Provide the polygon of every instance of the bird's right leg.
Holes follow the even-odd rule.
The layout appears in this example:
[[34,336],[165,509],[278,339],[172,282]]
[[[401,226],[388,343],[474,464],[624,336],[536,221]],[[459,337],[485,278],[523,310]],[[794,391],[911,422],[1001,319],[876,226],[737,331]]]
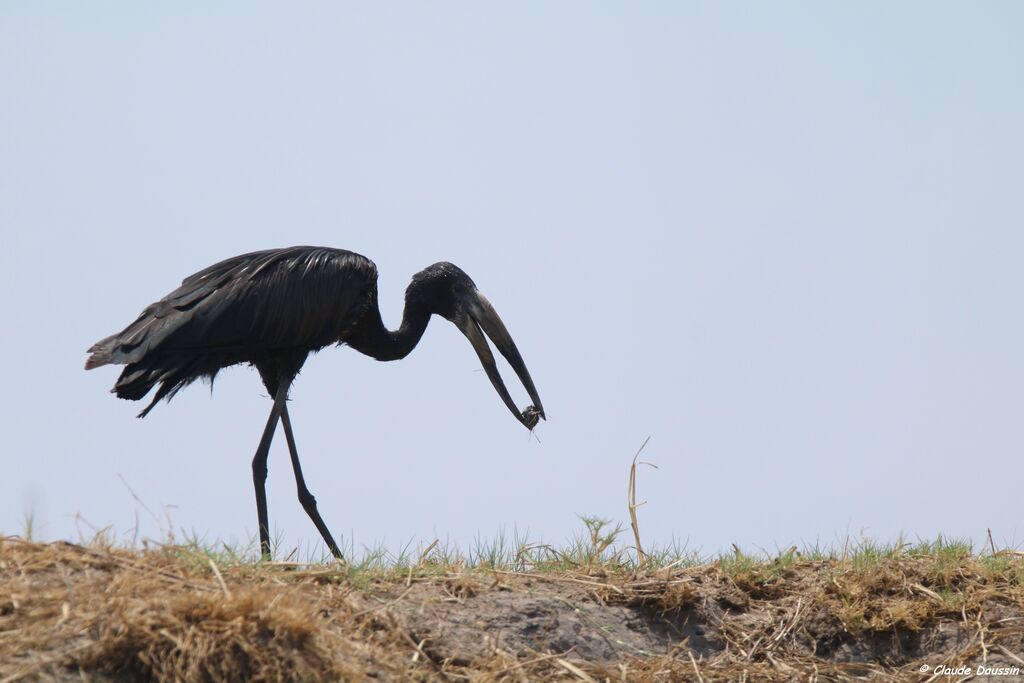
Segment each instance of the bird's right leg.
[[334,557],[338,559],[344,558],[318,511],[315,498],[306,485],[299,460],[287,406],[286,404],[281,415],[281,419],[289,449],[292,465],[296,480],[298,496],[300,503],[318,530]]
[[258,448],[252,462],[252,468],[257,507],[261,554],[263,559],[269,560],[271,556],[270,549],[268,513],[265,486],[268,472],[267,463],[270,447],[277,423],[285,406],[289,385],[285,382],[280,382],[274,400],[274,404],[270,414]]

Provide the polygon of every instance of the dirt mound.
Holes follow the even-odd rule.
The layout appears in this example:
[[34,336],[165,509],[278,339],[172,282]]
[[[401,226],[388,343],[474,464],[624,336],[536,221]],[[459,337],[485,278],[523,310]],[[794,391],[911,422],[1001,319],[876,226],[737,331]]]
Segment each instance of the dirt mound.
[[561,652],[567,659],[606,664],[619,662],[628,657],[653,657],[669,655],[679,643],[686,641],[688,648],[703,657],[723,650],[723,644],[707,637],[708,625],[701,612],[689,608],[663,613],[641,607],[602,604],[579,592],[548,584],[541,590],[528,586],[513,587],[506,583],[501,587],[461,599],[438,600],[435,590],[421,586],[404,600],[401,608],[416,639],[426,641],[425,649],[434,658],[462,666],[503,653],[525,656],[535,653]]
[[614,681],[681,680],[919,680],[968,665],[981,681],[992,672],[1024,673],[1024,559],[1017,554],[982,558],[944,554],[876,558],[870,562],[832,559],[813,561],[793,555],[774,562],[730,563],[636,571],[600,567],[514,571],[424,566],[389,572],[358,572],[339,565],[250,564],[220,565],[201,553],[171,547],[141,551],[0,539],[0,680],[117,681],[539,680]]

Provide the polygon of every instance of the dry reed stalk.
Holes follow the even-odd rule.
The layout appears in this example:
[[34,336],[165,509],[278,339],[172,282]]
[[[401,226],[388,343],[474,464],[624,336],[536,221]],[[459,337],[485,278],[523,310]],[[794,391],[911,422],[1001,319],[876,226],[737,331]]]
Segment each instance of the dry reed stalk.
[[[649,441],[651,436],[648,436],[635,454],[631,464],[629,476],[628,489],[628,510],[630,518],[631,527],[634,535],[635,542],[635,546],[639,563],[646,563],[647,557],[642,548],[639,530],[638,520],[636,512],[637,508],[647,503],[645,502],[637,503],[636,494],[636,476],[637,460]],[[645,464],[657,469],[657,466],[651,463],[643,462],[639,464]]]

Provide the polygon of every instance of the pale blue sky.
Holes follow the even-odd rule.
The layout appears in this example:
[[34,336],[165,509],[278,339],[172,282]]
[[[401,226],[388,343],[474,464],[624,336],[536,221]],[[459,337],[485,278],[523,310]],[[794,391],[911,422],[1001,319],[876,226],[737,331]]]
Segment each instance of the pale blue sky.
[[[469,273],[501,313],[522,351],[550,415],[533,440],[508,414],[459,331],[437,318],[409,359],[382,365],[348,349],[327,349],[310,360],[293,389],[291,411],[308,480],[328,524],[347,545],[450,539],[464,545],[515,526],[537,540],[559,542],[578,529],[577,512],[626,520],[626,478],[632,454],[651,435],[645,457],[661,467],[640,472],[641,529],[648,542],[684,541],[705,553],[740,546],[772,548],[864,534],[882,540],[947,535],[1024,542],[1024,518],[1016,501],[1024,466],[1024,9],[1021,3],[309,3],[300,8],[248,3],[8,2],[0,5],[0,197],[4,391],[0,396],[0,533],[19,533],[28,508],[44,538],[77,538],[75,515],[125,534],[139,519],[143,536],[160,534],[119,477],[154,511],[169,505],[175,525],[224,541],[250,539],[256,527],[249,463],[270,405],[255,372],[244,367],[221,374],[213,395],[199,384],[137,421],[138,405],[108,395],[118,370],[82,371],[87,346],[125,325],[185,276],[227,256],[261,248],[316,243],[352,249],[377,261],[384,321],[396,327],[408,277],[436,260],[451,260]],[[319,540],[296,499],[282,437],[270,459],[270,519],[289,545]],[[505,369],[521,406],[528,401]]]

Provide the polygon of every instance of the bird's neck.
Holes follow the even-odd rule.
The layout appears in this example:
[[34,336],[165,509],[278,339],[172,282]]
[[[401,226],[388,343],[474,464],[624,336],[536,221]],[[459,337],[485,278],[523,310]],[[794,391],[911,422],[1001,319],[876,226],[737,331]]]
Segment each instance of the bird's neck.
[[405,357],[415,348],[425,331],[431,314],[424,306],[406,302],[400,327],[393,331],[386,328],[382,320],[375,292],[370,306],[345,341],[354,349],[381,361],[399,360]]

